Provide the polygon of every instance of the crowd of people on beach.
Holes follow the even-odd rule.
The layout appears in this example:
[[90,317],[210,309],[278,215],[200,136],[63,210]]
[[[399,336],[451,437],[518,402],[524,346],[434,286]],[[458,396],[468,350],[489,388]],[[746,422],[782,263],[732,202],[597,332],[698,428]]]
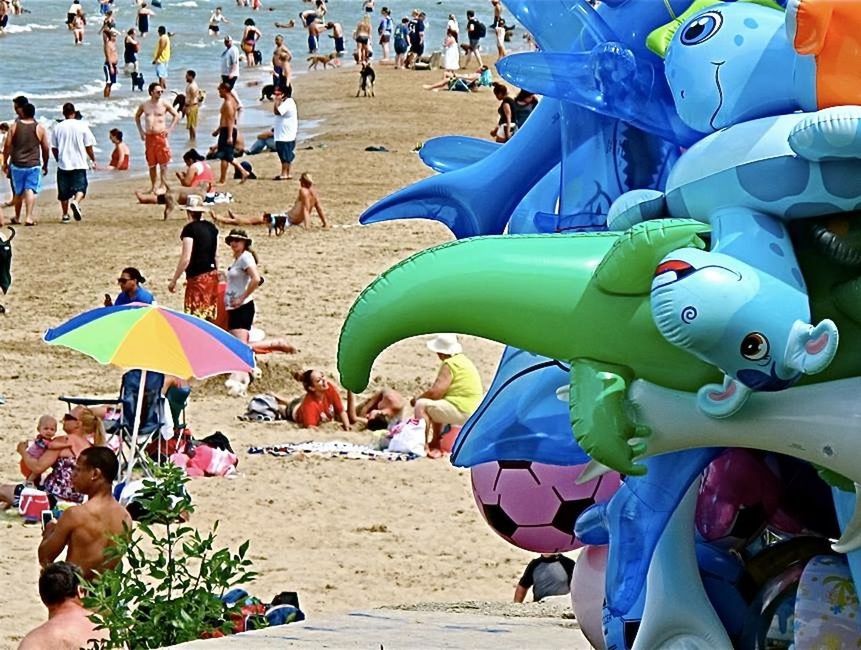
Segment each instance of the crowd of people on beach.
[[[132,81],[130,92],[146,92],[132,119],[143,144],[149,187],[134,194],[139,204],[163,206],[163,218],[185,211],[176,267],[165,288],[173,294],[184,280],[184,311],[217,324],[260,354],[298,351],[288,340],[265,336],[255,328],[256,296],[266,282],[254,244],[253,226],[262,226],[278,237],[294,225],[307,230],[315,217],[324,229],[330,226],[317,185],[309,172],[299,173],[295,199],[289,208],[252,214],[228,207],[223,215],[216,208],[233,201],[227,185],[258,179],[246,156],[272,151],[281,165],[274,181],[293,180],[299,124],[292,69],[295,61],[281,34],[274,36],[270,83],[261,84],[261,102],[271,114],[272,125],[247,144],[239,126],[243,107],[236,89],[240,75],[261,65],[263,31],[252,18],[245,19],[239,40],[222,32],[232,21],[218,5],[205,25],[209,36],[223,40],[224,48],[210,66],[221,74],[216,91],[220,102],[213,146],[198,148],[201,106],[208,100],[194,68],[184,71],[185,88],[170,101],[172,36],[166,25],[157,25],[152,61],[155,80],[145,86],[140,52],[155,13],[145,0],[135,1],[134,24],[122,34],[116,27],[113,0],[99,0],[105,99],[112,99],[121,69]],[[38,420],[36,440],[17,445],[25,481],[0,486],[0,508],[19,506],[22,492],[33,484],[48,495],[50,509],[64,508],[60,520],[46,522],[37,557],[43,569],[38,588],[51,620],[24,638],[21,648],[42,647],[99,637],[81,604],[80,579],[92,579],[111,564],[104,556],[113,536],[132,524],[127,511],[114,499],[111,488],[120,471],[115,450],[107,444],[101,410],[77,406],[62,417],[60,434],[56,418],[45,414]],[[445,451],[444,438],[453,436],[478,407],[484,392],[479,372],[454,334],[437,334],[426,345],[440,361],[438,373],[426,389],[411,397],[385,386],[360,403],[350,391],[344,395],[322,369],[311,368],[295,374],[298,395],[272,394],[279,418],[310,428],[336,422],[344,431],[357,427],[380,432],[383,449],[409,427],[421,432],[421,455],[439,459]],[[93,131],[71,101],[61,107],[62,120],[38,119],[36,105],[22,94],[12,101],[16,119],[0,125],[2,171],[12,189],[11,224],[37,225],[36,203],[53,158],[61,222],[82,221],[89,187],[88,171],[104,168],[121,174],[136,166],[126,136],[131,128],[110,130],[111,154],[106,164],[97,162]],[[491,0],[493,19],[487,26],[469,9],[463,37],[456,16],[449,14],[440,53],[426,55],[427,15],[418,9],[399,20],[384,6],[374,21],[374,0],[362,0],[362,15],[353,32],[355,62],[366,68],[374,59],[374,40],[381,49],[381,62],[403,70],[439,66],[445,71],[443,81],[424,88],[449,90],[461,83],[470,91],[489,86],[499,103],[498,123],[489,135],[501,144],[514,136],[538,102],[527,90],[513,96],[505,85],[496,82],[482,58],[481,43],[492,32],[498,56],[504,56],[512,28],[503,17],[500,0]],[[344,26],[332,19],[326,0],[315,0],[314,6],[299,13],[299,21],[275,24],[284,30],[300,25],[308,32],[308,62],[319,63],[322,36],[329,34],[334,50],[327,63],[339,60],[346,51]],[[156,299],[140,269],[126,266],[119,275],[119,295],[105,294],[104,305],[153,304]],[[87,18],[79,0],[73,0],[65,20],[76,44],[83,45]],[[189,140],[179,170],[169,170],[174,158],[170,136],[184,120]],[[232,251],[228,269],[218,269],[219,226],[230,227],[223,241]],[[225,382],[232,394],[244,395],[253,377],[237,372]],[[0,31],[21,7],[21,0],[0,0]],[[261,10],[260,0],[237,0],[237,5]],[[54,562],[65,550],[67,562]],[[7,218],[0,206],[0,226]],[[118,45],[122,35],[122,69]],[[459,72],[474,65],[474,74]]]

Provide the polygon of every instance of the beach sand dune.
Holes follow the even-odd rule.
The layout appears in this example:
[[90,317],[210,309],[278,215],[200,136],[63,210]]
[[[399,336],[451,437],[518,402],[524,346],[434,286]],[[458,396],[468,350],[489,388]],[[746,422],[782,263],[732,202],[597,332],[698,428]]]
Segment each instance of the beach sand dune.
[[[472,500],[468,473],[439,460],[397,463],[307,458],[293,460],[245,454],[247,446],[313,439],[368,442],[368,433],[342,433],[331,425],[317,431],[296,429],[292,424],[249,424],[236,420],[247,400],[228,397],[219,379],[195,388],[187,419],[197,437],[223,430],[240,452],[240,475],[236,480],[200,479],[190,485],[198,509],[192,523],[204,529],[220,519],[219,543],[234,547],[247,538],[259,577],[249,590],[266,600],[281,590],[297,590],[310,618],[320,613],[422,601],[510,600],[515,583],[530,555],[507,545],[485,525]],[[305,75],[295,81],[301,118],[323,120],[314,139],[298,151],[295,172],[312,172],[335,228],[289,229],[282,238],[268,237],[264,228],[252,231],[267,282],[256,296],[260,326],[272,335],[285,335],[301,350],[296,356],[272,356],[262,363],[264,376],[251,392],[270,390],[299,395],[302,388],[288,377],[291,370],[318,366],[334,376],[338,333],[344,317],[358,292],[379,273],[410,254],[452,238],[439,223],[421,220],[357,227],[358,214],[375,200],[430,173],[411,150],[420,140],[453,132],[483,137],[495,122],[496,103],[489,90],[476,94],[422,92],[420,84],[438,80],[439,73],[401,72],[379,67],[376,99],[354,98],[359,75],[350,67]],[[82,310],[100,305],[105,292],[116,294],[118,271],[129,265],[140,268],[160,303],[181,309],[181,296],[168,294],[166,285],[176,263],[183,215],[164,222],[156,206],[138,206],[130,193],[147,186],[142,178],[121,177],[92,187],[82,224],[61,225],[53,191],[40,196],[40,226],[20,229],[14,244],[14,285],[3,301],[0,389],[8,401],[0,409],[0,481],[20,481],[15,442],[31,436],[40,413],[62,414],[58,394],[107,394],[117,390],[121,372],[69,351],[41,343],[41,332]],[[45,615],[36,591],[38,530],[9,515],[0,517],[0,581],[0,647],[11,647]],[[389,385],[410,396],[434,377],[438,363],[419,338],[394,345],[374,364],[372,386]],[[229,186],[240,212],[287,209],[296,193],[298,182],[259,181]],[[502,346],[469,338],[464,344],[489,385]],[[252,158],[259,177],[272,177],[279,169],[273,153]],[[230,251],[222,244],[218,259],[226,269]],[[387,147],[389,153],[364,152],[371,145]]]

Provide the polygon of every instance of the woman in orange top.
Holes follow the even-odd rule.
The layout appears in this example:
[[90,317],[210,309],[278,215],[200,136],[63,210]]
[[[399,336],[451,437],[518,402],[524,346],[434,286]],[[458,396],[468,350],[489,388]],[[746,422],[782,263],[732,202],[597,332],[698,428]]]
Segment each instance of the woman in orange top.
[[130,151],[128,146],[123,141],[123,133],[121,130],[114,128],[109,133],[110,140],[114,145],[109,165],[109,169],[117,171],[125,171],[129,169],[130,159]]
[[295,380],[302,382],[306,392],[304,396],[292,399],[285,399],[277,395],[273,395],[280,405],[284,406],[286,419],[295,422],[303,427],[316,427],[325,422],[339,420],[344,431],[351,429],[347,413],[337,389],[334,383],[330,382],[322,371],[312,369],[294,375]]

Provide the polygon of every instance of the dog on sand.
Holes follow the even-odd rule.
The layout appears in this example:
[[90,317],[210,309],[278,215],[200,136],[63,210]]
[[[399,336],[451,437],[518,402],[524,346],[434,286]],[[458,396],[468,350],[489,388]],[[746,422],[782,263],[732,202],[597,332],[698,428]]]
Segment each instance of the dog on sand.
[[319,55],[315,54],[310,56],[306,59],[309,63],[308,69],[317,69],[318,65],[323,64],[324,69],[330,66],[336,67],[340,66],[340,62],[335,51],[327,55]]
[[368,62],[362,64],[359,74],[360,74],[360,82],[356,97],[363,93],[365,97],[374,97],[375,72]]

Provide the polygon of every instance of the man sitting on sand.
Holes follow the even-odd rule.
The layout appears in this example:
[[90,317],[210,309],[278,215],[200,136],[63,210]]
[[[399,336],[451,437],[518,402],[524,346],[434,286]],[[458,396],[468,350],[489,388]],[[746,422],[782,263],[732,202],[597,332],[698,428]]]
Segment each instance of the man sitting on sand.
[[91,647],[91,640],[103,640],[108,638],[108,630],[97,630],[95,624],[90,620],[91,612],[83,607],[81,600],[82,595],[78,568],[67,562],[56,562],[45,567],[40,576],[38,585],[40,598],[48,610],[48,620],[28,633],[20,643],[19,650],[41,650],[49,648],[74,648]]
[[358,423],[363,425],[369,430],[391,429],[395,425],[412,417],[412,410],[408,401],[398,392],[390,388],[384,388],[377,391],[369,398],[356,407],[355,396],[351,391],[347,391],[347,410],[349,422],[353,424]]
[[309,172],[303,172],[300,178],[300,188],[295,202],[292,208],[286,213],[272,213],[264,212],[260,217],[239,215],[228,210],[228,217],[212,216],[219,223],[229,225],[247,226],[254,225],[268,225],[279,236],[283,233],[287,225],[302,225],[306,230],[309,226],[309,221],[312,211],[316,211],[319,217],[323,228],[328,228],[324,212],[316,189]]
[[72,475],[73,486],[76,491],[88,497],[87,503],[67,509],[57,521],[46,524],[38,551],[39,562],[43,567],[54,561],[63,550],[67,549],[66,560],[80,567],[84,578],[91,580],[98,574],[117,565],[118,560],[106,561],[105,551],[112,543],[109,538],[123,533],[132,523],[128,513],[112,496],[112,485],[118,474],[119,464],[115,453],[106,447],[89,447],[79,454]]

